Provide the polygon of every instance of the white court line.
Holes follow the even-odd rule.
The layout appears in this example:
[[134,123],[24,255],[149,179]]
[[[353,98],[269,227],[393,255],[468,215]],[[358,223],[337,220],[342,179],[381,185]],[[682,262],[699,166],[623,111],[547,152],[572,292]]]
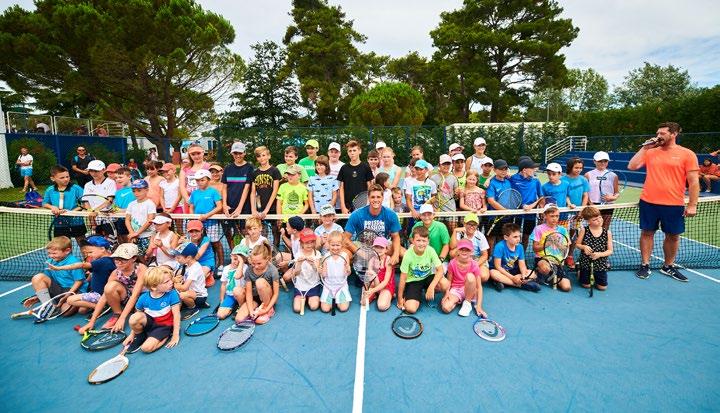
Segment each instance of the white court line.
[[355,375],[354,383],[353,402],[352,413],[361,413],[363,406],[364,380],[365,347],[366,345],[366,327],[367,313],[369,306],[369,304],[365,306],[360,305],[360,316],[358,330],[358,340],[356,356]]
[[[702,277],[714,282],[720,284],[720,280],[697,271],[683,266],[675,263],[676,266]],[[613,242],[630,249],[640,252],[640,250],[631,246],[615,240]],[[651,253],[651,257],[657,260],[664,262],[664,259]]]
[[1,298],[8,295],[18,291],[27,287],[31,285],[31,283],[27,283],[16,288],[1,294],[0,293],[0,298]]

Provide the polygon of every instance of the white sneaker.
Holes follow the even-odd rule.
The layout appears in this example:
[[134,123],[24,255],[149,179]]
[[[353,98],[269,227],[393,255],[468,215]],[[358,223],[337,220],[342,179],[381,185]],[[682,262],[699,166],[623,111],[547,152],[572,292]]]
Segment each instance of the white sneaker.
[[459,316],[465,317],[469,316],[470,313],[472,309],[472,305],[469,301],[465,300],[464,300],[460,309],[458,313]]

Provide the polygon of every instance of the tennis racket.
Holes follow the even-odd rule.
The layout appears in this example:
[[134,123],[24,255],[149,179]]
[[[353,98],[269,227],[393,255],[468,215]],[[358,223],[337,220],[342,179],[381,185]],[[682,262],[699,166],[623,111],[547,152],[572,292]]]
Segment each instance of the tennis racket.
[[323,287],[327,289],[332,298],[331,307],[331,313],[334,317],[336,314],[336,301],[339,293],[347,284],[347,277],[349,274],[349,264],[343,254],[334,254],[332,253],[325,256],[321,262],[321,280]]
[[[233,325],[221,333],[218,339],[217,346],[220,351],[234,351],[245,345],[252,337],[254,333],[256,325],[254,318],[250,317],[249,318]],[[262,303],[257,309],[262,309]]]
[[299,291],[301,299],[299,315],[304,315],[304,311],[306,303],[306,297],[310,290],[321,284],[318,269],[319,262],[315,261],[317,257],[312,258],[302,258],[294,264],[296,271],[293,279],[293,283],[296,289]]
[[473,330],[477,336],[485,340],[493,342],[498,342],[504,340],[506,336],[505,329],[496,322],[492,320],[486,318],[482,316],[479,316],[473,325]]
[[27,317],[36,317],[35,323],[40,323],[54,319],[68,312],[71,307],[64,305],[66,299],[75,293],[70,292],[66,292],[55,296],[48,301],[40,304],[26,311],[11,314],[10,319],[19,319]]
[[90,351],[99,351],[111,348],[123,342],[127,336],[125,332],[121,331],[113,331],[110,329],[102,329],[98,330],[88,330],[84,334],[80,344],[83,349]]
[[370,298],[368,294],[370,287],[377,277],[381,266],[381,259],[375,250],[364,245],[361,245],[354,254],[352,265],[355,272],[359,279],[363,284],[363,292],[361,298],[361,305],[369,305],[369,300]]
[[590,267],[589,286],[590,284],[589,293],[589,297],[593,297],[594,291],[595,280],[594,273],[594,262],[592,259],[590,263]]
[[369,201],[368,196],[368,191],[364,191],[359,193],[353,198],[352,202],[352,206],[353,210],[357,210],[365,206],[367,206]]
[[125,355],[130,345],[126,345],[118,355],[102,363],[91,372],[88,377],[88,382],[91,384],[100,384],[108,382],[117,377],[125,371],[129,365],[129,360]]
[[366,228],[359,232],[355,237],[357,242],[360,246],[365,246],[372,249],[373,244],[375,239],[381,235],[381,234],[371,229]]
[[[99,212],[108,213],[116,212],[118,209],[114,204],[112,199],[108,197],[98,194],[89,193],[85,193],[78,201],[78,206],[82,209],[88,211],[95,211]],[[97,208],[102,205],[104,204],[106,205],[99,209]]]
[[[511,210],[518,209],[522,204],[522,195],[517,190],[511,189],[507,189],[498,194],[496,200],[501,206],[507,210]],[[507,215],[500,215],[495,218],[488,231],[487,234],[491,234],[493,230],[498,223],[502,222]]]
[[186,327],[184,332],[188,336],[198,336],[206,334],[214,330],[218,326],[220,321],[217,315],[219,305],[215,307],[215,308],[211,314],[200,317],[194,320]]
[[391,329],[396,336],[405,339],[413,339],[419,337],[422,333],[424,328],[422,322],[416,317],[405,313],[403,308],[400,314],[393,321],[391,325]]
[[567,236],[559,232],[552,232],[546,236],[543,245],[543,258],[555,267],[553,271],[552,288],[556,289],[559,282],[558,278],[562,279],[562,263],[568,255],[570,247],[570,241]]
[[433,196],[429,202],[432,204],[436,212],[444,212],[450,210],[450,208],[445,208],[451,200],[454,202],[454,192],[452,191],[449,192],[445,191],[446,178],[442,175],[442,179],[437,188],[437,193]]
[[[270,250],[272,264],[279,270],[284,267],[288,268],[292,267],[293,263],[291,258],[291,254],[286,252],[281,252],[272,244],[268,245],[268,247]],[[288,288],[286,283],[281,274],[279,281],[283,289],[287,292]]]

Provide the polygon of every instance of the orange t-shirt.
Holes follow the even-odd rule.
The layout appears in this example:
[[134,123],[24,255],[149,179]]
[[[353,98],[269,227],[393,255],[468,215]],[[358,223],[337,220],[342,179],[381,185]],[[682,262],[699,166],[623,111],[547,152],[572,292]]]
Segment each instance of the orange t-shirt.
[[679,206],[684,205],[684,196],[686,185],[686,180],[688,172],[700,170],[695,152],[681,146],[676,146],[670,149],[658,148],[648,149],[643,160],[647,171],[646,178],[640,198],[646,202],[661,205],[668,205]]
[[720,170],[717,165],[713,164],[709,166],[700,165],[700,173],[707,175],[713,175],[720,176]]

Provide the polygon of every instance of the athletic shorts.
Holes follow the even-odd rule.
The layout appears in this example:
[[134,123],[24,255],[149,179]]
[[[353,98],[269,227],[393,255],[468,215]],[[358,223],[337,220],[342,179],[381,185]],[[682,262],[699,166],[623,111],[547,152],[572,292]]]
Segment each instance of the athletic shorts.
[[101,296],[101,294],[96,292],[88,292],[86,293],[82,293],[81,296],[81,300],[87,302],[97,304]]
[[[314,297],[316,296],[320,296],[323,288],[322,285],[318,285],[308,290],[306,294],[306,298]],[[301,295],[301,291],[296,288],[294,288],[294,297],[300,296]]]
[[450,290],[450,294],[454,295],[456,297],[461,301],[465,300],[466,296],[465,295],[464,287],[452,287]]
[[63,287],[59,284],[57,282],[54,278],[50,277],[49,277],[51,281],[48,291],[51,297],[54,297],[61,294],[68,292],[70,289],[70,287]]
[[[589,268],[579,268],[578,275],[578,280],[580,284],[586,285],[590,284],[590,272]],[[597,285],[604,286],[608,286],[607,279],[607,271],[594,271],[595,284]]]
[[147,337],[152,337],[160,341],[170,337],[173,331],[173,326],[163,325],[158,325],[152,316],[146,314],[146,323],[143,330],[143,334]]
[[653,204],[640,200],[639,205],[640,229],[647,231],[657,231],[659,227],[664,233],[676,235],[685,233],[684,206],[670,206]]
[[117,232],[118,235],[128,235],[129,233],[127,228],[125,224],[125,219],[123,218],[119,218],[115,220],[115,225]]
[[150,237],[145,237],[147,238],[137,238],[136,244],[137,244],[139,252],[138,251],[138,256],[142,257],[146,254],[150,244]]
[[24,167],[22,168],[20,168],[20,173],[21,177],[31,177],[33,173],[33,168],[31,167],[28,168]]
[[226,295],[223,300],[220,306],[220,308],[225,308],[232,309],[238,304],[236,299],[235,299],[233,295]]
[[422,301],[424,296],[423,291],[428,289],[433,280],[434,276],[430,275],[422,280],[408,282],[405,284],[404,299],[407,300],[411,300]]

